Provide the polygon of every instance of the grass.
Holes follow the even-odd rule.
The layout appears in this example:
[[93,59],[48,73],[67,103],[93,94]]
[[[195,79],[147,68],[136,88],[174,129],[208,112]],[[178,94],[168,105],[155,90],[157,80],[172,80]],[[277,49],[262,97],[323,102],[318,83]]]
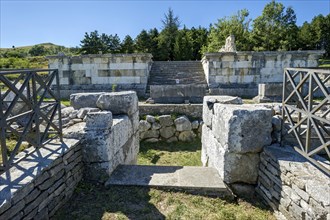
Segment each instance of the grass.
[[325,58],[327,59],[320,59],[320,63],[319,67],[330,67],[330,58]]
[[201,143],[200,139],[196,139],[194,142],[188,143],[179,142],[173,143],[160,142],[156,143],[152,143],[140,142],[140,150],[138,160],[138,164],[143,165],[164,165],[187,166],[201,166],[202,164],[200,159],[201,157]]
[[[15,139],[9,138],[11,139],[7,139],[6,142],[7,152],[7,156],[9,156],[14,149],[17,143],[17,140]],[[20,145],[20,146],[17,153],[18,153],[24,150],[29,147],[28,143],[24,142]],[[1,165],[3,161],[1,147],[0,150],[0,163]]]
[[[76,219],[100,219],[104,220],[121,219],[180,219],[221,219],[225,220],[238,219],[264,220],[265,219],[274,220],[276,219],[270,211],[257,201],[252,204],[242,200],[232,202],[216,198],[189,194],[184,192],[180,192],[143,187],[125,186],[114,186],[107,188],[102,185],[90,183],[82,181],[78,185],[71,199],[58,211],[54,217],[55,220]],[[163,142],[159,143],[141,143],[138,159],[138,164],[151,165],[160,165],[197,166],[201,165],[200,158],[201,145],[199,139],[191,143],[174,143],[168,144]]]

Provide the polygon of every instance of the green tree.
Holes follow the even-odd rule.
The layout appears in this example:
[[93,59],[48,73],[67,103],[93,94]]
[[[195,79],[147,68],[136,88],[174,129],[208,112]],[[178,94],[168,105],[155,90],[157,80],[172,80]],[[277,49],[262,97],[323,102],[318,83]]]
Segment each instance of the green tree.
[[207,44],[207,40],[208,32],[206,28],[202,28],[200,25],[197,29],[193,27],[190,30],[190,34],[192,41],[192,59],[195,60],[201,60],[202,54],[202,47]]
[[37,45],[33,46],[29,51],[29,54],[32,56],[41,56],[46,54],[46,48],[42,45]]
[[89,34],[86,32],[82,41],[81,39],[81,53],[84,54],[97,54],[100,52],[104,53],[105,52],[108,50],[102,41],[100,36],[97,30],[94,31]]
[[170,7],[166,15],[164,15],[164,19],[162,20],[163,26],[163,28],[158,38],[159,40],[159,44],[160,56],[161,54],[160,59],[165,60],[174,60],[174,49],[175,41],[178,31],[180,24],[180,22],[178,16],[175,16],[173,11]]
[[129,35],[126,35],[122,43],[121,44],[121,52],[124,53],[134,53],[135,49],[134,41],[133,40]]
[[181,30],[179,30],[176,36],[174,48],[174,59],[177,60],[189,60],[193,59],[193,41],[191,35],[191,33],[185,27]]
[[148,53],[152,52],[150,50],[151,45],[150,47],[151,40],[150,37],[147,32],[147,31],[143,29],[140,33],[136,38],[135,40],[135,44],[137,52]]
[[155,60],[160,60],[160,55],[158,46],[159,42],[159,33],[157,29],[158,28],[153,28],[148,31],[148,33],[150,40],[149,49],[150,53],[152,53],[154,61]]
[[203,53],[208,52],[218,52],[221,47],[225,45],[226,38],[230,35],[235,35],[235,41],[237,50],[245,51],[246,50],[251,50],[250,35],[249,27],[251,19],[248,19],[249,14],[248,10],[244,9],[237,12],[237,14],[227,17],[218,20],[218,22],[210,27],[207,46],[204,46],[202,49]]
[[294,49],[297,47],[296,42],[298,31],[296,24],[296,16],[294,11],[290,6],[285,10],[283,4],[277,2],[274,0],[267,4],[263,10],[262,15],[258,17],[254,20],[253,27],[252,36],[253,42],[255,46],[254,50],[285,50]]

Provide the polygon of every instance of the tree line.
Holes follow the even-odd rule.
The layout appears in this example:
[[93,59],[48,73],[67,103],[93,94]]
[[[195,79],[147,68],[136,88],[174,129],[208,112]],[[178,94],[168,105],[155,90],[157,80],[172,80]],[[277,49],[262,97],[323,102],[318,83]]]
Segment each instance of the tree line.
[[135,52],[152,53],[154,60],[200,60],[203,53],[210,52],[217,52],[225,44],[225,40],[230,34],[235,36],[236,47],[238,51],[277,51],[300,50],[309,50],[322,49],[326,50],[326,56],[330,56],[330,13],[326,16],[320,15],[315,16],[310,23],[306,21],[299,27],[296,23],[296,15],[292,7],[285,8],[282,3],[279,3],[274,0],[265,6],[260,16],[253,20],[249,18],[249,14],[248,10],[244,9],[231,16],[219,19],[218,22],[212,25],[208,29],[201,27],[188,29],[184,24],[180,30],[181,24],[178,16],[175,16],[173,10],[169,9],[162,20],[163,26],[161,30],[154,28],[148,31],[142,30],[134,40],[128,34],[121,43],[118,35],[112,35],[100,34],[96,31],[89,33],[85,33],[84,39],[81,42],[81,51],[83,54],[96,53],[131,53]]
[[282,4],[273,0],[264,7],[261,15],[253,20],[249,18],[249,10],[243,9],[231,16],[222,18],[215,23],[206,28],[200,26],[196,27],[188,28],[184,25],[182,26],[178,16],[175,15],[172,9],[169,9],[162,20],[163,25],[161,29],[153,28],[149,30],[143,30],[133,39],[130,35],[126,35],[122,41],[117,34],[111,35],[100,33],[96,30],[89,33],[86,32],[79,47],[72,48],[56,47],[47,48],[41,45],[34,46],[29,51],[11,50],[5,54],[1,54],[2,57],[18,57],[52,55],[57,54],[60,52],[71,55],[77,54],[122,53],[151,53],[154,60],[200,60],[203,53],[210,52],[217,52],[225,44],[225,40],[230,34],[235,36],[236,47],[238,51],[263,51],[308,50],[323,49],[327,51],[325,56],[330,57],[330,14],[325,16],[321,15],[315,16],[311,22],[304,22],[302,26],[297,26],[296,21],[296,15],[294,9],[290,7],[285,8]]

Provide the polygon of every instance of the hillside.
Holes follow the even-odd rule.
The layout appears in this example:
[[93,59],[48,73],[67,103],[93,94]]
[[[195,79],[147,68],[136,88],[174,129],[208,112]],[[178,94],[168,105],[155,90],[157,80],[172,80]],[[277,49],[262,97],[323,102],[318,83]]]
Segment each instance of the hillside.
[[3,51],[9,50],[20,49],[29,50],[34,46],[44,46],[45,48],[60,47],[65,47],[63,46],[62,46],[51,43],[47,42],[49,43],[43,43],[32,45],[27,46],[23,46],[11,48],[0,48],[0,50],[5,50]]

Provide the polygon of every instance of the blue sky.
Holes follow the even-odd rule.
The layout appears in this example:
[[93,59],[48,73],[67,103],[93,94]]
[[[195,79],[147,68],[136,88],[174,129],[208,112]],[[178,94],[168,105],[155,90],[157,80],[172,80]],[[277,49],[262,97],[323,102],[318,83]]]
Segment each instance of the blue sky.
[[[118,1],[103,0],[101,1],[75,0],[71,1],[51,0],[38,0],[34,1],[28,0],[23,1],[9,0],[0,0],[0,47],[3,48],[14,46],[24,46],[47,42],[51,42],[59,45],[68,46],[79,46],[80,42],[83,38],[85,32],[90,32],[96,30],[100,33],[113,34],[117,33],[122,40],[127,33],[134,38],[139,34],[142,29],[156,28],[161,29],[162,25],[161,21],[170,6],[173,9],[174,13],[179,16],[181,23],[186,25],[188,28],[201,26],[208,28],[209,25],[215,23],[218,19],[235,14],[239,10],[246,8],[250,13],[249,17],[253,19],[260,15],[264,7],[271,0],[249,0],[241,1],[237,0],[227,1],[223,0],[203,1]],[[313,17],[319,14],[326,15],[330,13],[330,0],[279,0],[276,2],[281,2],[285,7],[292,6],[296,13],[297,17],[297,24],[300,25],[305,21],[310,22]]]

